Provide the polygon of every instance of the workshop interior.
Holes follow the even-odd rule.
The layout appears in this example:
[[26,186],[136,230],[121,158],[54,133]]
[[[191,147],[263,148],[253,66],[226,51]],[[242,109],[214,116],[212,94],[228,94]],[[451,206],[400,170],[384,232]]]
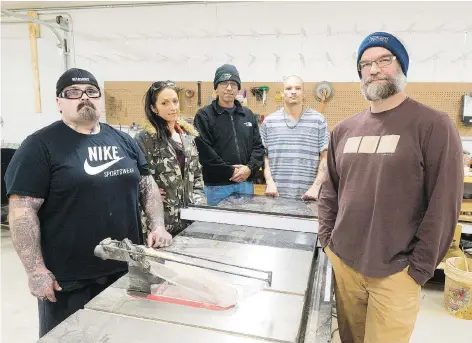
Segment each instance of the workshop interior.
[[[463,192],[451,245],[422,290],[420,307],[410,343],[472,341],[472,2],[311,1],[2,1],[1,8],[1,175],[2,262],[1,267],[1,342],[93,342],[97,343],[152,342],[194,342],[262,343],[267,342],[314,343],[340,342],[333,264],[320,242],[319,199],[273,197],[266,194],[268,182],[264,162],[253,173],[253,194],[232,193],[214,205],[203,196],[196,201],[183,201],[177,219],[187,224],[168,247],[154,248],[128,237],[110,236],[97,240],[90,253],[101,262],[123,262],[128,271],[44,336],[38,339],[38,304],[29,287],[9,222],[8,167],[27,137],[61,119],[55,82],[72,67],[87,70],[96,77],[101,93],[100,121],[133,140],[150,127],[144,108],[147,93],[155,81],[171,79],[178,98],[179,120],[197,128],[196,114],[218,103],[218,81],[214,70],[223,65],[235,65],[240,78],[235,98],[243,109],[253,112],[259,130],[267,119],[285,109],[285,80],[294,75],[303,80],[303,108],[312,109],[324,119],[330,134],[337,126],[370,107],[360,87],[357,51],[362,40],[373,31],[389,32],[400,38],[409,52],[409,72],[405,91],[409,98],[448,115],[459,135],[462,146]],[[152,172],[153,177],[170,172],[158,167]],[[398,205],[391,201],[389,211],[396,213]],[[236,152],[244,147],[236,141]],[[28,170],[32,178],[39,170]],[[194,151],[202,153],[198,143]]]

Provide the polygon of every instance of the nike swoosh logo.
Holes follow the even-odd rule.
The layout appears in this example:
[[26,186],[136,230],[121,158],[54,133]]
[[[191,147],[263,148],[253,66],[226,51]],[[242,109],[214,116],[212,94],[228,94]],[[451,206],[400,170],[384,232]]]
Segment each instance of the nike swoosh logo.
[[100,173],[107,169],[125,157],[120,157],[119,159],[113,160],[102,165],[97,166],[93,167],[89,165],[88,160],[85,160],[84,165],[84,169],[87,174],[91,175],[95,175]]

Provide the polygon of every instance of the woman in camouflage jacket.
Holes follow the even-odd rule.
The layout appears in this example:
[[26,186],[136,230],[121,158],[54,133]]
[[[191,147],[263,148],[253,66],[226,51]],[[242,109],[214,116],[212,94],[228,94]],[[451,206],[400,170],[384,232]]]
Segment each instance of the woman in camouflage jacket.
[[149,124],[145,126],[143,130],[137,134],[135,138],[147,158],[150,170],[161,192],[164,207],[166,228],[174,237],[191,223],[180,219],[180,209],[190,203],[194,204],[200,201],[203,196],[203,181],[194,139],[198,134],[194,127],[179,117],[180,110],[177,89],[174,83],[169,81],[160,81],[152,84],[145,96],[145,111]]

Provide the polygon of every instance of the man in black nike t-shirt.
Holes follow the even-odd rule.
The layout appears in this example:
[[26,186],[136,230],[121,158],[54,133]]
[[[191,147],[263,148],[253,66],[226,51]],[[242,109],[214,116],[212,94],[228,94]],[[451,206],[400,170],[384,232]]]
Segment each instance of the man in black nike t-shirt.
[[73,68],[67,71],[59,78],[56,87],[57,103],[62,119],[30,135],[16,152],[8,167],[5,178],[9,204],[9,219],[12,241],[27,273],[30,291],[38,299],[40,338],[69,316],[78,310],[127,271],[126,263],[108,260],[104,261],[94,256],[94,248],[102,240],[108,237],[119,240],[127,238],[134,243],[143,243],[139,203],[145,213],[150,231],[147,238],[147,245],[154,247],[163,247],[171,244],[171,235],[165,231],[162,202],[158,188],[149,172],[145,157],[131,136],[99,122],[102,94],[96,78],[88,71]]

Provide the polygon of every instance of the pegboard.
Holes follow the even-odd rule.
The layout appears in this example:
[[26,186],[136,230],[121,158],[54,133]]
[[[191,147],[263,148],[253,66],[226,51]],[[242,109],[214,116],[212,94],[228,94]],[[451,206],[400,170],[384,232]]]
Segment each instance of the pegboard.
[[[105,81],[104,85],[106,117],[106,122],[112,125],[131,125],[133,124],[142,125],[146,123],[144,107],[145,94],[153,82],[134,81],[118,82]],[[180,105],[182,117],[193,117],[199,108],[198,103],[197,82],[177,82],[177,86],[183,89],[180,93]],[[209,95],[211,96],[213,90],[211,82],[201,82],[202,106],[206,105]],[[194,91],[194,95],[191,99],[185,96],[185,90],[190,90]],[[205,99],[202,95],[205,94]]]
[[462,103],[462,95],[472,93],[472,83],[412,83],[407,85],[406,91],[410,97],[431,107],[447,113],[455,123],[461,136],[472,136],[472,127],[465,126],[461,123],[460,119]]
[[[132,82],[111,82],[105,82],[105,102],[107,123],[114,125],[142,125],[146,123],[144,112],[144,97],[145,93],[152,83],[140,81]],[[448,113],[457,126],[461,136],[472,136],[472,127],[464,127],[460,121],[461,101],[462,95],[472,92],[472,83],[408,83],[406,90],[407,94],[412,98],[436,109]],[[327,103],[323,112],[331,129],[342,120],[367,108],[368,104],[361,95],[359,82],[350,83],[332,83],[334,89],[332,97]],[[246,90],[247,106],[256,114],[267,116],[282,107],[282,101],[276,101],[276,95],[283,90],[283,84],[271,82],[267,83],[261,82],[256,83],[246,82],[242,84],[242,91]],[[177,86],[183,89],[180,95],[181,114],[185,117],[193,117],[200,107],[206,106],[216,97],[212,82],[201,82],[201,106],[198,105],[197,81],[193,82],[176,82]],[[315,97],[315,90],[317,83],[307,81],[304,86],[304,106],[316,109],[320,108],[320,103]],[[265,105],[252,94],[251,87],[268,86],[267,100]],[[185,90],[191,90],[195,93],[190,99],[185,94]]]

